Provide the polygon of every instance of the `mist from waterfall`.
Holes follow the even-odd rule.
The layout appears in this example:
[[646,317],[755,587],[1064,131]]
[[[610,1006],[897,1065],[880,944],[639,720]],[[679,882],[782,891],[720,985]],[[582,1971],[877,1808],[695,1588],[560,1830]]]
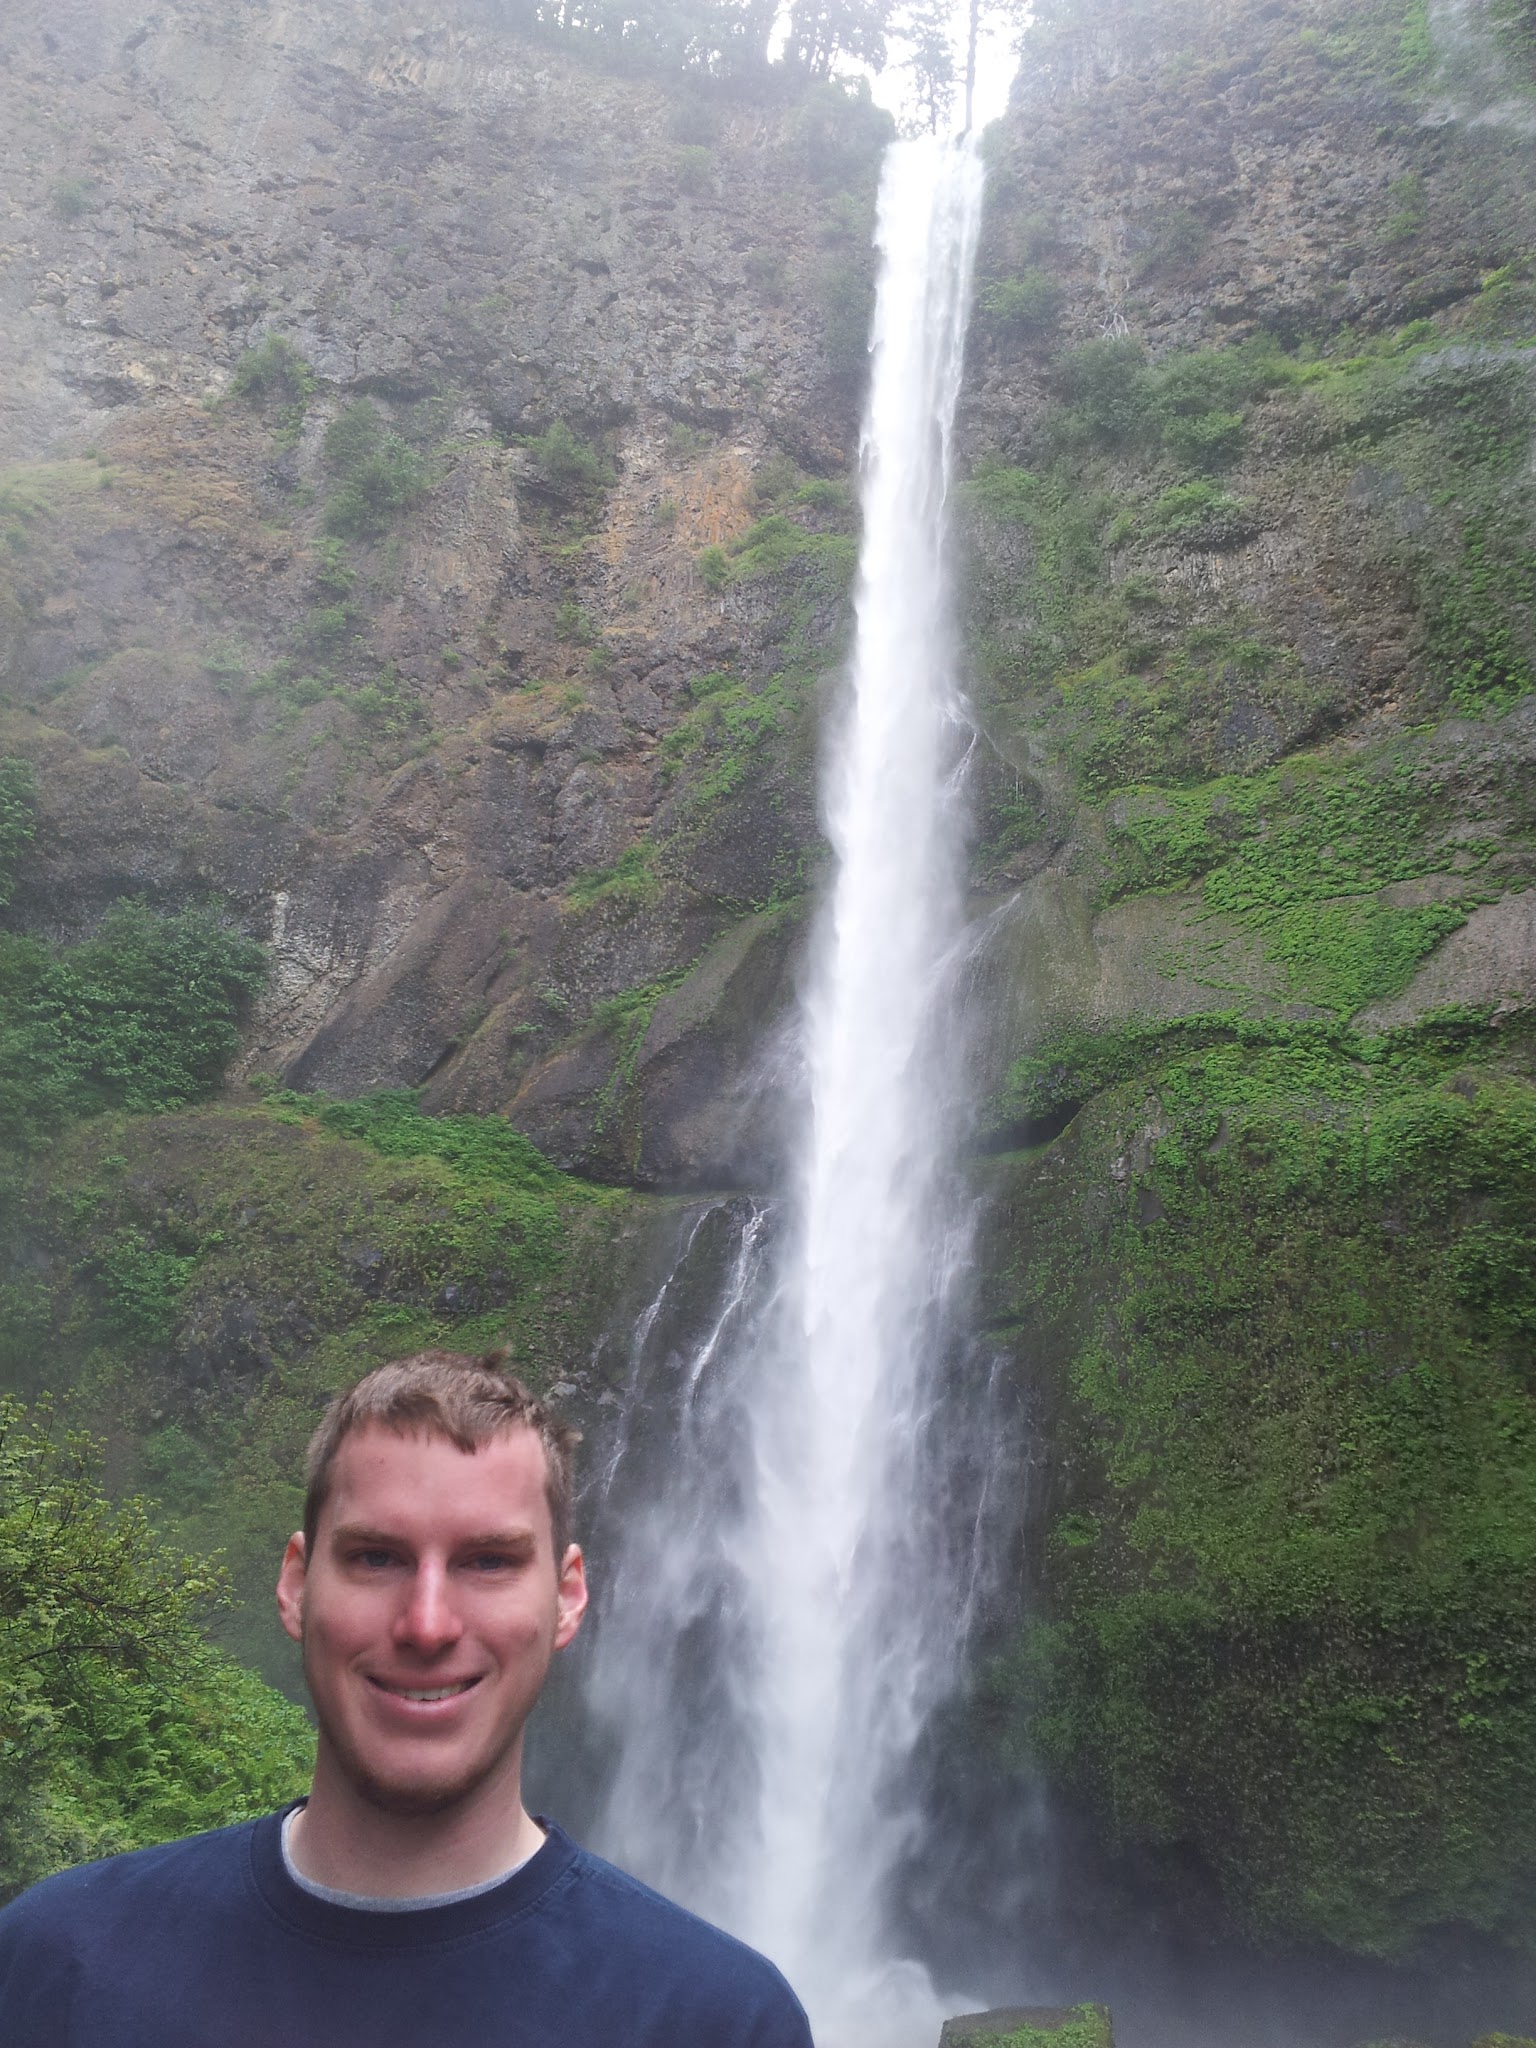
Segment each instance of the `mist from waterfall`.
[[771,1954],[806,2001],[821,2048],[932,2048],[942,2013],[924,1971],[901,1958],[891,1916],[891,1881],[916,1848],[915,1749],[934,1708],[956,1679],[967,1617],[964,1548],[946,1486],[950,1446],[933,1418],[967,1241],[966,1210],[951,1163],[961,1113],[954,984],[962,963],[961,780],[971,726],[958,686],[946,571],[945,508],[983,177],[972,143],[923,140],[892,145],[881,178],[871,388],[861,446],[863,530],[848,688],[829,735],[822,797],[835,868],[814,933],[802,996],[803,1130],[788,1196],[771,1210],[738,1199],[708,1208],[692,1228],[714,1238],[714,1306],[683,1345],[667,1335],[670,1289],[686,1290],[692,1237],[636,1334],[629,1407],[607,1483],[617,1548],[588,1673],[587,1700],[618,1749],[600,1848]]
[[1428,0],[1427,21],[1438,61],[1443,98],[1438,117],[1463,120],[1472,125],[1500,128],[1526,135],[1536,135],[1536,107],[1528,92],[1517,87],[1494,20],[1490,19],[1487,0]]

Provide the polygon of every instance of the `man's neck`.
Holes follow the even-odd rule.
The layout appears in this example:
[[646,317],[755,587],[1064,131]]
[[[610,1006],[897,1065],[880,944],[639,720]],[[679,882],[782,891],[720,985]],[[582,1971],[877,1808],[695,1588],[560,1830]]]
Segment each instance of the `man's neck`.
[[297,1870],[310,1881],[336,1891],[376,1898],[409,1898],[458,1892],[489,1882],[527,1861],[543,1843],[545,1833],[522,1806],[518,1776],[499,1788],[481,1787],[476,1797],[444,1812],[420,1816],[391,1813],[371,1803],[341,1776],[322,1744],[309,1802],[294,1817],[286,1846]]

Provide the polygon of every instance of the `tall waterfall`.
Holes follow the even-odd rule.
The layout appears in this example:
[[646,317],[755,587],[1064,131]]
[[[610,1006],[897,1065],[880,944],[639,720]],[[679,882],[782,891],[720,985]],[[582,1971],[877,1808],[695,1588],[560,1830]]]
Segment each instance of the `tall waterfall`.
[[[863,532],[850,685],[828,749],[823,807],[836,870],[812,944],[801,1018],[809,1094],[797,1173],[783,1215],[741,1202],[719,1205],[694,1227],[717,1235],[718,1305],[686,1350],[668,1349],[666,1288],[636,1335],[636,1406],[618,1453],[631,1464],[615,1583],[600,1619],[588,1695],[620,1747],[601,1847],[773,1955],[808,2003],[820,2048],[932,2048],[940,2013],[923,1971],[901,1960],[888,1905],[892,1877],[915,1848],[914,1747],[953,1676],[964,1626],[963,1562],[947,1533],[943,1447],[932,1419],[946,1320],[966,1234],[950,1168],[957,1096],[951,1004],[961,925],[959,781],[969,726],[957,687],[945,568],[945,502],[983,177],[972,145],[914,140],[889,149],[880,189],[872,383],[862,443]],[[658,1399],[671,1402],[666,1451],[644,1449]]]

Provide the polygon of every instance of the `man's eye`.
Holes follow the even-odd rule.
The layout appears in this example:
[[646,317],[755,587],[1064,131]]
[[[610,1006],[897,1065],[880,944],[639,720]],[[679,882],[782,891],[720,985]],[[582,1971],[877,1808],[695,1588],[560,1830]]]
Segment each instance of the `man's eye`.
[[396,1561],[393,1553],[383,1550],[371,1549],[358,1551],[353,1554],[353,1562],[365,1569],[376,1570],[388,1568]]
[[511,1569],[517,1561],[507,1553],[487,1552],[475,1554],[467,1560],[470,1569],[479,1572],[493,1572]]

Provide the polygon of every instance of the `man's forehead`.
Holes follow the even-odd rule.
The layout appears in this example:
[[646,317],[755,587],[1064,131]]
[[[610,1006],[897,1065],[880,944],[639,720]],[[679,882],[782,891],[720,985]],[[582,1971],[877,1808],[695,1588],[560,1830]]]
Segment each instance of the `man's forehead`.
[[400,1423],[369,1417],[348,1433],[337,1447],[332,1472],[332,1493],[408,1480],[414,1488],[428,1487],[435,1493],[465,1492],[479,1496],[490,1490],[514,1494],[531,1489],[541,1496],[548,1472],[545,1448],[535,1429],[519,1421],[467,1450],[439,1429],[409,1421]]

